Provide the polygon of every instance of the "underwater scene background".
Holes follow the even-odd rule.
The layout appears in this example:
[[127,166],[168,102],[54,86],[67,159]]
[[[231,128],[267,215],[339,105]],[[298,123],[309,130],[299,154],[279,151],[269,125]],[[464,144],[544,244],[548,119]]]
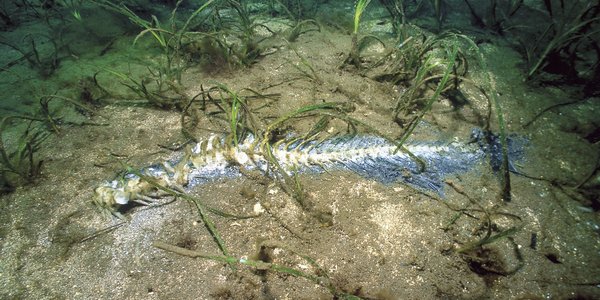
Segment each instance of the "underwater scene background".
[[600,299],[600,63],[600,1],[518,0],[355,0],[341,1],[278,0],[248,1],[222,0],[1,0],[0,11],[0,299]]

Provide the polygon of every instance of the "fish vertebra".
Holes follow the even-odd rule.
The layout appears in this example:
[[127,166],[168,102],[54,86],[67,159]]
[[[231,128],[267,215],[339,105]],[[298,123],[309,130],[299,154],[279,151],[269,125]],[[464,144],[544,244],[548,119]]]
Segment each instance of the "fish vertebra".
[[[387,183],[401,180],[418,188],[432,190],[441,194],[443,190],[443,179],[447,174],[469,171],[476,163],[481,163],[486,155],[484,150],[499,151],[498,145],[485,147],[480,143],[461,143],[457,142],[443,143],[407,143],[400,151],[397,146],[384,138],[372,136],[347,136],[321,141],[307,141],[299,139],[288,144],[278,143],[271,146],[272,155],[285,172],[297,171],[302,172],[321,172],[325,170],[342,169],[350,170],[364,177]],[[239,168],[256,169],[265,172],[270,168],[264,152],[265,147],[260,147],[253,136],[249,136],[236,146],[226,143],[224,138],[214,135],[186,149],[184,156],[173,164],[168,162],[146,168],[138,173],[154,182],[153,184],[130,171],[119,180],[110,181],[96,188],[94,201],[97,205],[114,213],[122,206],[132,201],[145,204],[155,197],[165,196],[165,192],[158,189],[156,184],[178,191],[183,191],[184,187],[192,186],[211,178],[239,176]],[[480,138],[482,132],[474,130],[473,136]],[[499,157],[493,153],[489,157],[493,159]],[[514,148],[512,152],[521,150]]]

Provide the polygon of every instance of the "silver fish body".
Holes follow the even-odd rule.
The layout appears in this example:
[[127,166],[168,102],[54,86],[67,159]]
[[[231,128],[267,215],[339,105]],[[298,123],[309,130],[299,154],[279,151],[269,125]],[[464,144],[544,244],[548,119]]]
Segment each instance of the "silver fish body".
[[[401,181],[420,189],[430,190],[443,195],[443,180],[449,174],[466,172],[484,161],[486,156],[491,158],[498,157],[497,153],[488,154],[485,149],[498,151],[499,147],[484,147],[478,142],[462,143],[455,141],[444,143],[408,142],[402,150],[386,139],[374,136],[345,136],[322,141],[304,141],[300,139],[286,144],[282,143],[269,146],[272,155],[284,172],[322,172],[326,170],[349,170],[367,178],[386,183]],[[254,169],[264,172],[269,171],[270,165],[266,155],[253,136],[249,136],[236,146],[226,142],[224,138],[214,135],[187,149],[181,159],[142,169],[139,173],[161,185],[180,191],[187,187],[193,186],[216,178],[240,176],[239,168]],[[94,203],[114,213],[122,206],[134,201],[145,205],[154,197],[162,197],[161,191],[156,188],[156,184],[151,184],[134,174],[125,174],[121,179],[107,182],[96,188]],[[480,131],[474,131],[475,137]]]

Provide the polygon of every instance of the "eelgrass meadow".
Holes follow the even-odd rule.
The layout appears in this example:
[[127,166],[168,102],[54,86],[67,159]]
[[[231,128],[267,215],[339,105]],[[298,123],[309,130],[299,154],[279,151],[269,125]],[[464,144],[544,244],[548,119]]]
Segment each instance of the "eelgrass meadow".
[[[489,1],[457,0],[408,1],[222,0],[21,0],[0,2],[1,91],[0,120],[0,298],[13,299],[452,299],[594,299],[600,297],[599,219],[600,199],[600,3],[596,1],[523,0]],[[431,165],[446,155],[445,166]]]

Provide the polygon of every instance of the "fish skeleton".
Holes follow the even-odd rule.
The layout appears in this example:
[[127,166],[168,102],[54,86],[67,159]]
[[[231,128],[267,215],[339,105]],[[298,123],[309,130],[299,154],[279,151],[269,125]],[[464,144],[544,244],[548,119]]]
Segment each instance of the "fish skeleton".
[[[114,214],[118,214],[119,208],[134,201],[145,205],[166,194],[157,188],[157,184],[183,193],[185,189],[216,178],[241,176],[240,168],[257,170],[266,173],[273,169],[267,154],[278,163],[281,170],[289,174],[293,172],[321,172],[331,170],[348,170],[370,179],[385,183],[402,181],[419,189],[430,190],[443,196],[444,178],[450,174],[463,173],[472,169],[477,164],[481,164],[488,156],[492,167],[496,172],[501,163],[501,146],[499,138],[474,128],[470,142],[406,142],[401,149],[394,143],[381,137],[364,135],[344,136],[321,141],[296,139],[292,142],[271,144],[267,147],[260,147],[259,141],[252,134],[236,145],[215,134],[187,148],[182,158],[147,167],[138,172],[129,172],[118,179],[103,183],[95,189],[94,203]],[[510,138],[508,142],[511,170],[515,171],[512,162],[522,158],[523,144],[522,139]],[[263,153],[269,148],[270,153]]]

